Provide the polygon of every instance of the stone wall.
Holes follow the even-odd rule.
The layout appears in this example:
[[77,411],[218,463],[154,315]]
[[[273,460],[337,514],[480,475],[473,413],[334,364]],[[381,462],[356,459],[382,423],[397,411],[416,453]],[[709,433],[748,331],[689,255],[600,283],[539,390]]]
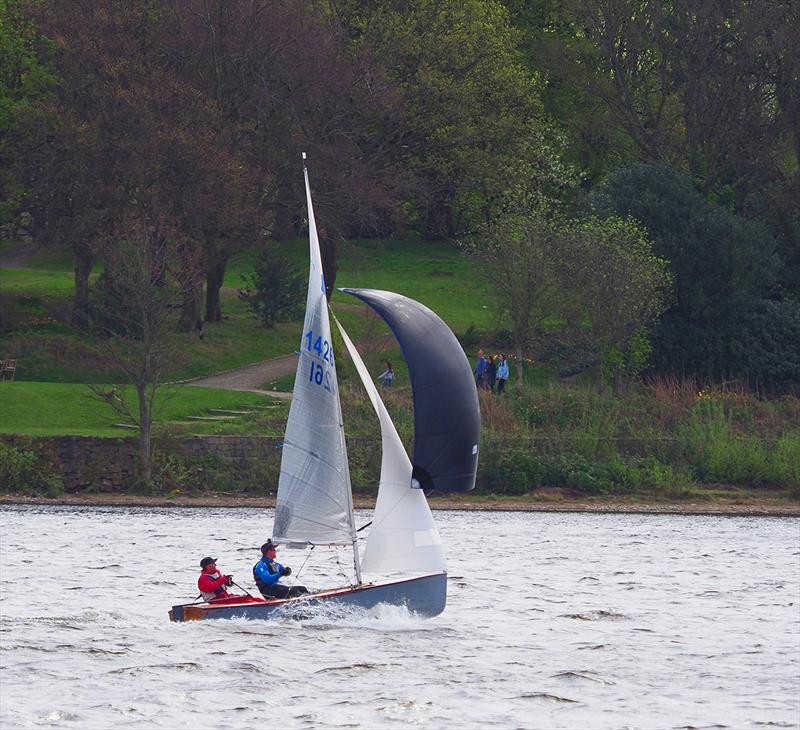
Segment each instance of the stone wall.
[[[103,438],[74,436],[52,437],[35,437],[0,435],[0,442],[35,453],[63,477],[66,491],[122,491],[136,478],[138,443],[136,437],[116,438]],[[200,463],[205,459],[226,460],[232,469],[251,468],[255,465],[274,467],[275,475],[279,467],[281,438],[250,436],[194,436],[189,438],[153,439],[154,464],[174,456],[187,464]]]

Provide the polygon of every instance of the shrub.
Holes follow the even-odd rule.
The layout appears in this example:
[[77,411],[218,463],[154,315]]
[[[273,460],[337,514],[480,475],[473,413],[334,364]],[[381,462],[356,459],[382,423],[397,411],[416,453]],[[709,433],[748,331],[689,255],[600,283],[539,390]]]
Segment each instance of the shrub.
[[50,466],[38,458],[34,452],[20,449],[0,443],[0,489],[11,492],[42,494],[49,496],[55,496],[63,490],[63,482],[60,476],[53,472]]
[[260,320],[266,327],[271,327],[278,322],[293,319],[301,314],[304,301],[304,295],[306,288],[304,280],[295,270],[286,258],[266,249],[256,263],[255,272],[247,277],[247,287],[239,291],[239,297],[249,304],[255,318]]

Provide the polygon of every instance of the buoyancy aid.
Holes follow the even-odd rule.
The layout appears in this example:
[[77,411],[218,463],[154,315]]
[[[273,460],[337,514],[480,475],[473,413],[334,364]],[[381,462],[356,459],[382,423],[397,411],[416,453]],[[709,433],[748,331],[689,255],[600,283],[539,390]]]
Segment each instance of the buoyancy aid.
[[224,583],[220,585],[212,591],[204,591],[200,584],[207,582],[202,579],[207,578],[213,581],[217,581],[223,577],[217,570],[216,572],[211,574],[203,572],[198,580],[198,589],[200,590],[202,598],[207,601],[216,598],[227,597],[227,592],[224,587]]
[[[275,561],[263,557],[255,564],[253,571],[254,580],[257,586],[262,593],[270,590],[272,586],[276,584],[282,572],[283,566]],[[269,583],[264,581],[259,574],[258,568],[263,564],[266,568],[267,572],[270,576],[278,575],[279,577]]]

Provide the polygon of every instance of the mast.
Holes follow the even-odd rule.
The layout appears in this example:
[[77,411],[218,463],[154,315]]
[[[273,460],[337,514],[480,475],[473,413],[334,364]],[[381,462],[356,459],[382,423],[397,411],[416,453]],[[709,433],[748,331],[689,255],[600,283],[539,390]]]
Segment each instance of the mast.
[[[347,465],[346,443],[344,433],[344,424],[340,398],[337,387],[335,400],[336,404],[340,438],[340,447],[344,456],[346,484],[345,494],[346,498],[347,517],[352,547],[357,585],[361,586],[362,580],[357,531],[355,521],[352,491],[349,469]],[[312,202],[308,172],[306,164],[306,152],[302,152],[304,178],[308,204],[309,226],[313,231],[312,241],[317,240],[317,250],[316,255],[321,264],[321,257]]]

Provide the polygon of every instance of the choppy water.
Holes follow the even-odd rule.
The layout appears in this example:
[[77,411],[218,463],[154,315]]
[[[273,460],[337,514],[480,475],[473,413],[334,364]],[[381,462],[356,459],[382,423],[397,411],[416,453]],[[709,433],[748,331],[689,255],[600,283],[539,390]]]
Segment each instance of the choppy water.
[[[169,624],[166,613],[170,604],[193,599],[199,557],[220,555],[220,566],[245,584],[273,515],[248,509],[0,508],[0,652],[0,727],[118,728],[254,726],[292,728],[563,728],[800,727],[800,523],[797,519],[531,513],[435,513],[449,554],[449,606],[441,617],[425,620],[395,608],[336,616],[321,614],[303,621],[218,621]],[[337,568],[330,555],[321,566],[304,568],[301,581],[313,588],[331,584],[319,572]],[[304,553],[285,550],[280,557],[298,571]]]

